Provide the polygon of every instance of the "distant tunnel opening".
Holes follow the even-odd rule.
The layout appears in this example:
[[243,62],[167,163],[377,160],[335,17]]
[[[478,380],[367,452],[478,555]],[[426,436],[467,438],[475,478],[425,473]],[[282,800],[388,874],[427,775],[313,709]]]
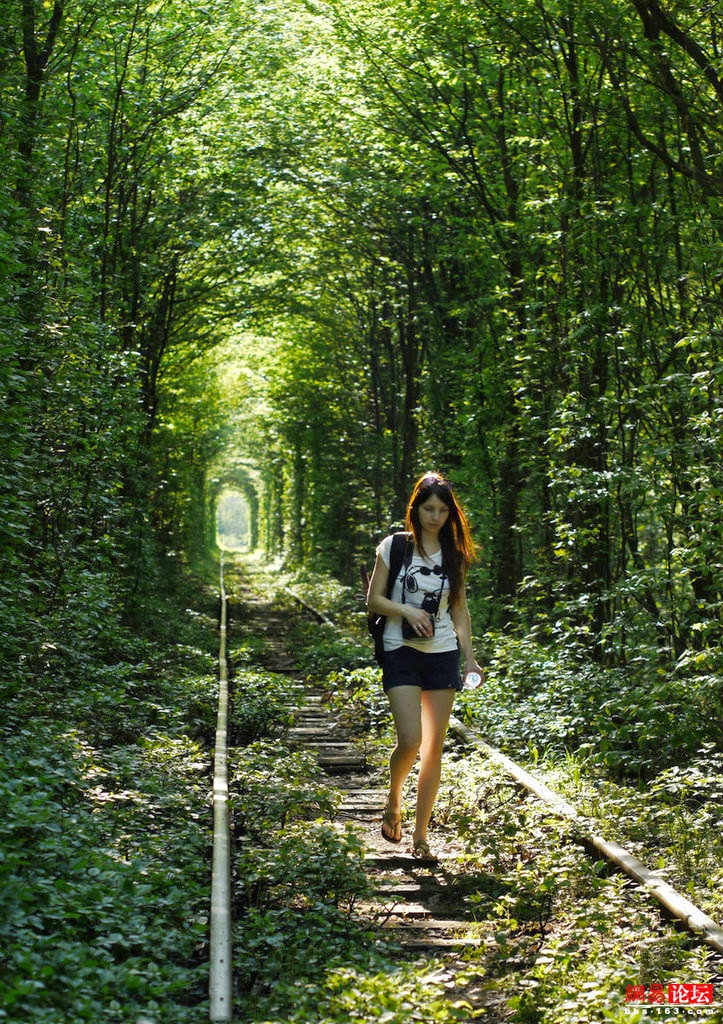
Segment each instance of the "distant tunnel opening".
[[250,544],[249,525],[249,507],[245,496],[239,492],[228,488],[220,493],[216,507],[216,528],[217,544],[221,549],[231,551],[240,551],[247,550]]

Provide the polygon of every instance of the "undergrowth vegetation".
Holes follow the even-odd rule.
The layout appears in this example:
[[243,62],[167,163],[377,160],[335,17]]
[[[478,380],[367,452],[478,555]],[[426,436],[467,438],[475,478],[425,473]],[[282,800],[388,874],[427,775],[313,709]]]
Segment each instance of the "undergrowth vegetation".
[[215,621],[201,613],[181,610],[170,602],[156,609],[164,634],[144,639],[116,627],[112,640],[107,625],[99,649],[52,642],[28,655],[38,671],[31,685],[18,686],[5,699],[0,757],[0,812],[4,826],[0,867],[0,942],[4,963],[0,978],[0,1020],[9,1024],[99,1024],[136,1024],[140,1020],[161,1024],[194,1024],[203,1016],[207,985],[208,821],[209,759],[215,718]]
[[705,742],[718,742],[723,713],[723,665],[715,669],[708,657],[708,672],[685,660],[671,674],[662,670],[653,659],[642,658],[628,667],[610,667],[591,661],[584,649],[571,642],[543,642],[533,635],[515,636],[496,633],[484,637],[478,646],[488,667],[484,684],[472,694],[465,695],[465,710],[493,744],[522,755],[529,749],[579,750],[619,778],[648,778],[665,767],[687,761]]
[[337,1022],[404,1024],[409,1021],[444,1022],[460,1020],[464,1007],[444,998],[443,986],[430,969],[400,963],[373,929],[367,911],[359,909],[373,897],[363,860],[364,849],[353,830],[333,823],[338,797],[323,778],[314,758],[275,744],[272,752],[261,741],[237,752],[231,759],[237,854],[235,866],[237,927],[235,964],[240,993],[240,1020],[302,1024]]
[[[461,1019],[467,1009],[462,1002],[446,1000],[442,983],[429,968],[400,963],[374,930],[368,907],[373,895],[363,863],[363,844],[353,830],[334,822],[340,795],[329,784],[312,754],[290,749],[279,737],[288,723],[288,707],[294,700],[295,683],[271,672],[245,671],[235,687],[234,703],[246,723],[251,717],[258,726],[253,739],[231,752],[230,761],[234,831],[236,936],[234,944],[240,1019],[257,1022],[301,1024],[384,1021],[388,1024],[404,1024],[411,1021],[445,1023]],[[268,713],[261,717],[253,711],[266,688],[272,697]],[[300,645],[302,633],[316,645],[315,630],[299,626],[294,634]],[[309,656],[309,644],[294,647],[301,659]],[[235,661],[243,660],[245,645],[235,650]]]
[[673,931],[663,923],[653,899],[606,863],[586,855],[575,828],[517,789],[491,762],[475,754],[447,761],[434,824],[458,838],[461,885],[469,885],[469,900],[473,915],[488,943],[484,950],[470,956],[470,967],[487,980],[482,984],[491,997],[504,1003],[507,1019],[524,1024],[558,1024],[642,1020],[642,1012],[624,1002],[629,984],[666,984],[684,977],[704,983],[716,969],[709,951],[689,935]]
[[[673,674],[663,672],[654,660],[643,658],[625,669],[595,663],[571,638],[545,642],[537,637],[490,633],[478,639],[476,646],[487,675],[479,689],[461,693],[455,711],[489,742],[531,768],[571,800],[583,814],[595,818],[609,837],[627,845],[675,884],[694,893],[712,915],[723,916],[721,876],[723,817],[723,761],[718,724],[723,716],[723,689],[713,655],[681,660]],[[340,694],[339,708],[350,726],[379,735],[390,717],[360,618],[349,614],[355,592],[317,581],[310,589],[322,609],[346,625],[342,632],[306,624],[299,626],[302,664],[309,674]],[[297,573],[296,586],[301,587],[304,574]]]
[[[704,947],[666,927],[650,897],[585,854],[574,826],[551,816],[478,754],[447,756],[433,826],[451,854],[439,877],[463,902],[473,948],[420,958],[402,952],[378,926],[388,909],[370,889],[361,838],[338,820],[338,797],[311,756],[288,743],[298,686],[313,686],[326,696],[382,774],[392,740],[390,716],[353,594],[317,584],[312,599],[345,624],[342,632],[298,617],[287,638],[302,669],[303,683],[262,667],[269,638],[241,625],[248,617],[240,607],[231,634],[233,745],[230,759],[235,861],[235,965],[238,1017],[253,1024],[436,1023],[490,1019],[526,1024],[640,1023],[645,1011],[625,1002],[627,986],[710,980],[716,968]],[[7,688],[0,764],[0,808],[4,823],[0,876],[0,943],[5,961],[0,979],[0,1022],[51,1024],[194,1024],[207,1016],[207,922],[209,887],[209,775],[215,713],[215,617],[164,606],[158,635],[144,639],[118,628],[101,655],[53,642],[33,654],[38,685]],[[606,670],[554,659],[538,644],[488,636],[482,646],[490,668],[484,690],[462,695],[457,711],[564,794],[602,833],[625,844],[714,917],[721,917],[723,769],[720,752],[710,741],[675,765],[668,750],[636,747],[645,764],[610,759],[610,751],[631,749],[630,735],[644,736],[643,723],[624,736],[607,700],[625,708],[628,696]],[[280,607],[291,578],[262,583]]]

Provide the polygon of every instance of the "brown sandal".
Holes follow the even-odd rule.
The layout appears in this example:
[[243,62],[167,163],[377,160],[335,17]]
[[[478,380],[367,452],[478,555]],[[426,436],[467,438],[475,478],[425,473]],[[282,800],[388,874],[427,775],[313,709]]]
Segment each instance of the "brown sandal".
[[[388,803],[383,812],[381,826],[381,836],[388,842],[396,844],[400,843],[402,838],[401,829],[401,814],[391,810]],[[384,831],[385,827],[393,834],[389,835]]]
[[412,852],[414,858],[423,862],[432,863],[437,863],[438,859],[437,855],[433,853],[427,841],[423,839],[414,840]]

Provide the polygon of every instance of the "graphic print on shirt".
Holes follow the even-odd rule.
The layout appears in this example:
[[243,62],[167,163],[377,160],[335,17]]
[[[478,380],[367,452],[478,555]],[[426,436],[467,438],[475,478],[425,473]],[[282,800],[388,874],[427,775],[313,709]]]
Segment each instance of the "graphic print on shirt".
[[[408,593],[416,593],[420,588],[417,576],[429,577],[431,575],[438,577],[442,577],[442,567],[436,564],[431,568],[425,565],[419,566],[408,566],[404,579],[404,586]],[[436,585],[439,590],[439,580]],[[425,586],[421,589],[428,589]]]
[[[410,602],[423,609],[437,619],[445,587],[446,579],[441,566],[436,564],[431,568],[425,565],[413,564],[407,567],[403,582],[403,602],[407,594],[421,594],[422,600]],[[422,581],[417,577],[422,577]]]

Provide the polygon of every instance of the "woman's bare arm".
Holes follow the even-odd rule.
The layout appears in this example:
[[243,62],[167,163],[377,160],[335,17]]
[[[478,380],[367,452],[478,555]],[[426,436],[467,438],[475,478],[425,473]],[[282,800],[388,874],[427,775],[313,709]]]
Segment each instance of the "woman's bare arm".
[[465,663],[464,672],[476,672],[484,677],[484,671],[476,660],[472,645],[472,639],[471,620],[465,591],[463,586],[461,595],[451,607],[450,612]]

